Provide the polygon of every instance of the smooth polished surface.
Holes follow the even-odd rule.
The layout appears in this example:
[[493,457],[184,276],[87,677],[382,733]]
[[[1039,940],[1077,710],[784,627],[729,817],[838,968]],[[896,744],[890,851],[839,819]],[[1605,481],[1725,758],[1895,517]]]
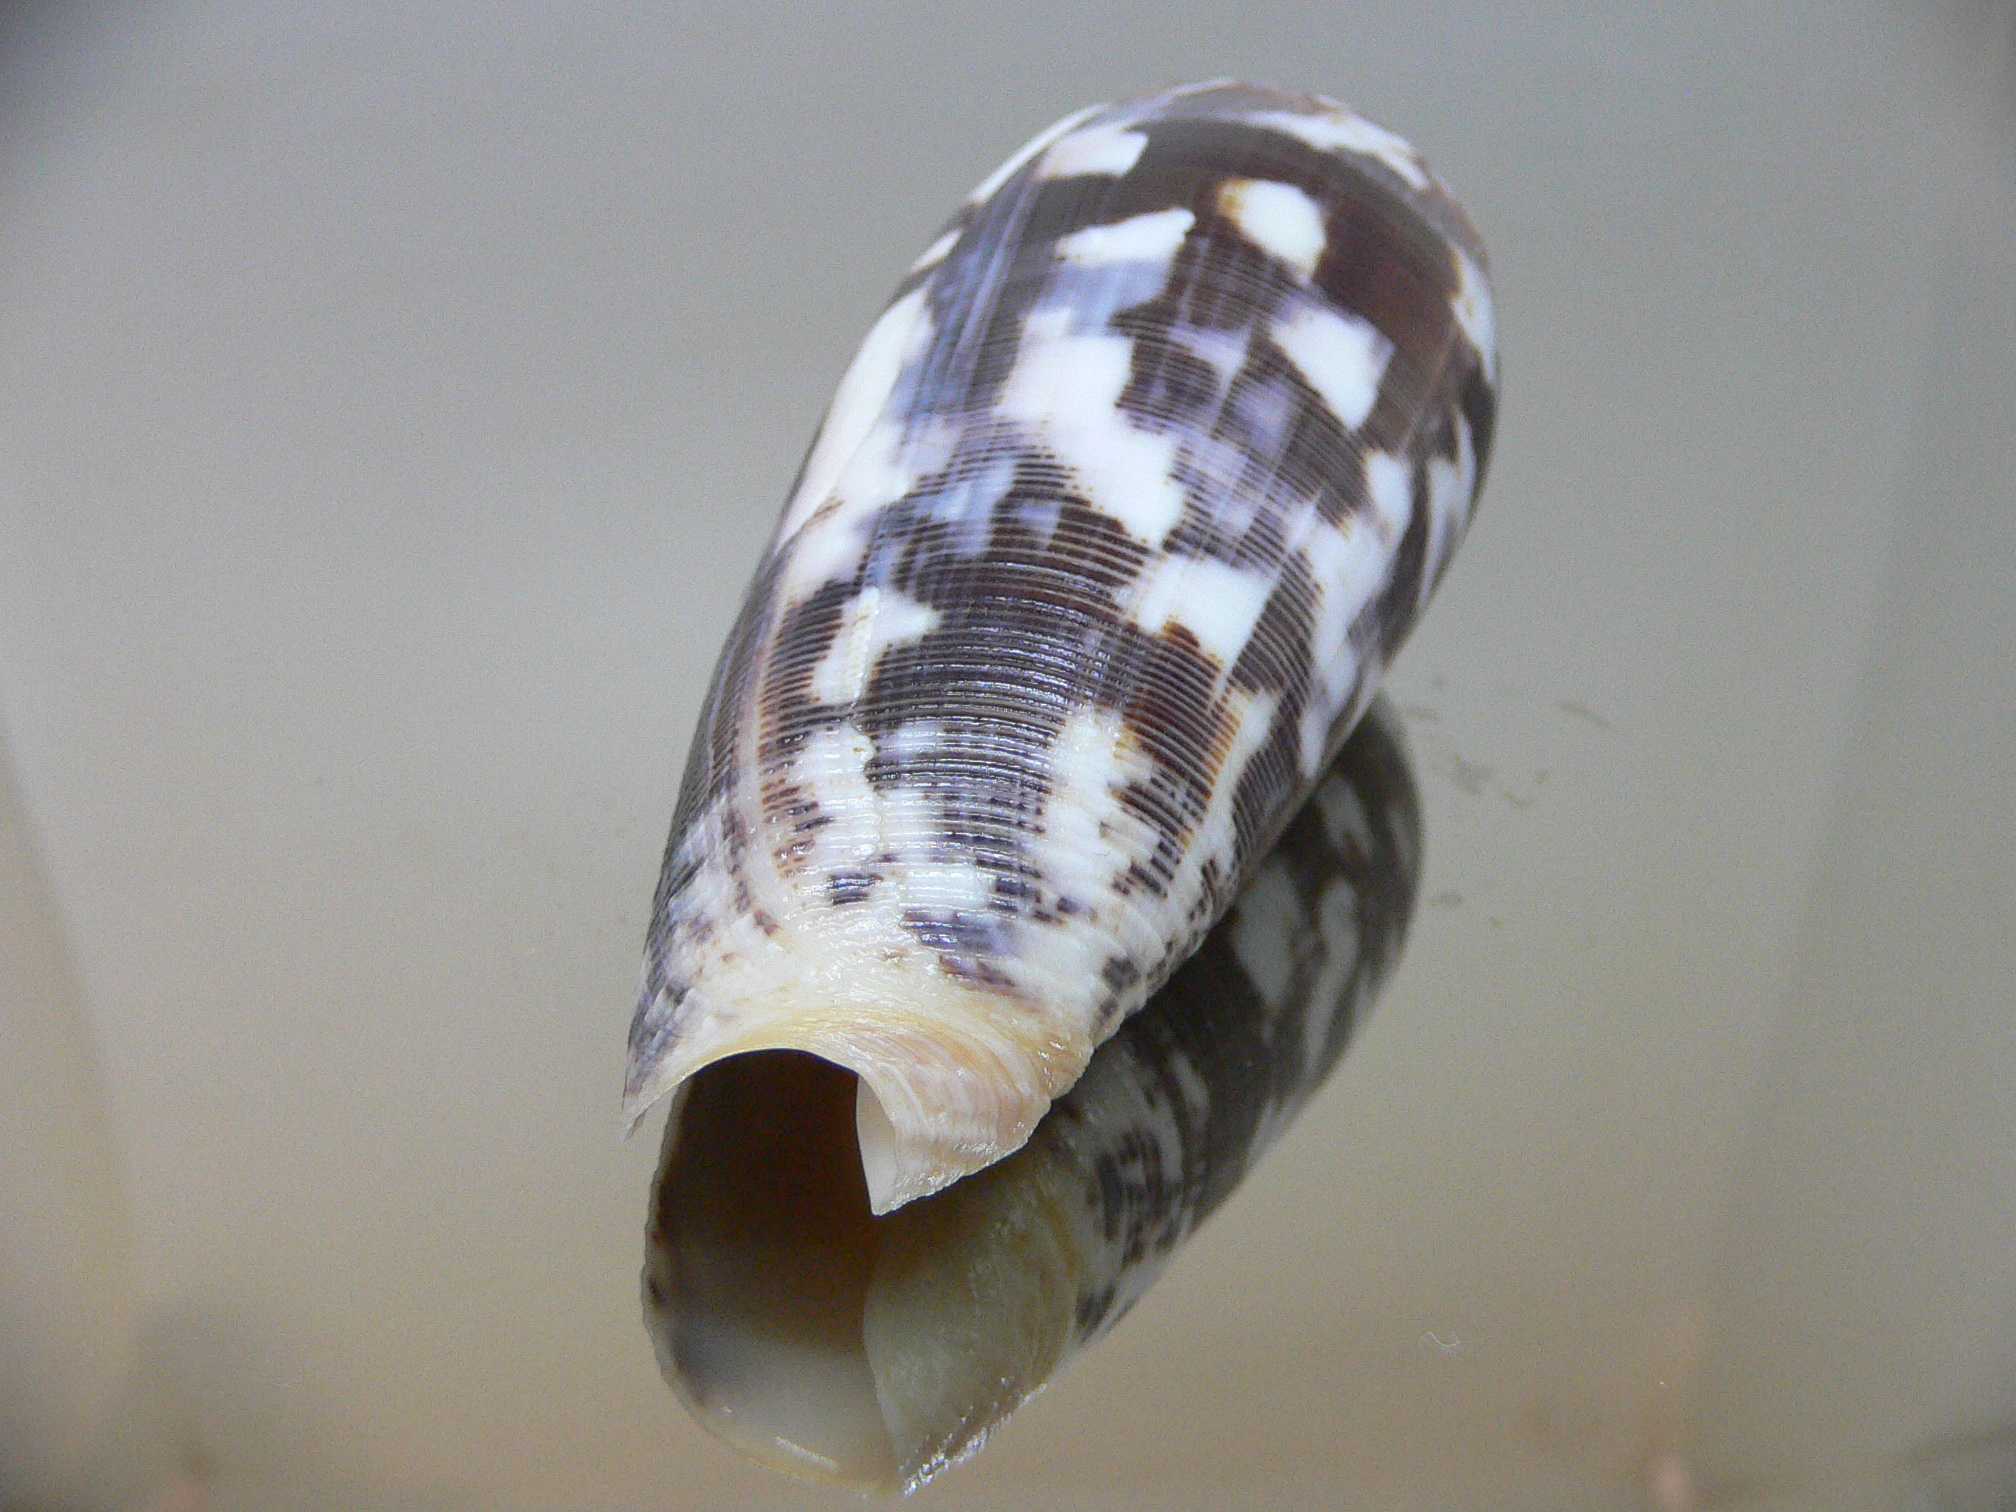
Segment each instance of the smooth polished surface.
[[0,803],[0,984],[9,996],[0,1229],[0,1503],[130,1506],[150,1482],[193,1506],[254,1509],[816,1507],[847,1503],[743,1468],[690,1424],[658,1379],[636,1301],[655,1130],[623,1145],[615,1101],[649,891],[704,676],[827,395],[888,285],[985,169],[1067,109],[1221,72],[1332,94],[1408,135],[1461,197],[1493,251],[1505,404],[1478,524],[1394,676],[1423,789],[1428,871],[1408,957],[1328,1089],[1139,1308],[918,1507],[1997,1508],[2016,1484],[2016,673],[2016,88],[2009,7],[1868,1],[1772,7],[894,7],[605,13],[535,5],[329,8],[219,3],[31,10],[0,27]]

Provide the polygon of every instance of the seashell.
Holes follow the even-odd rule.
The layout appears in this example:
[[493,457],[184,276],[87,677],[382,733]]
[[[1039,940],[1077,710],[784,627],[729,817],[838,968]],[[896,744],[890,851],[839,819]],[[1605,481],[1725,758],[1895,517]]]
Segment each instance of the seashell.
[[1020,1151],[974,1176],[880,1218],[873,1217],[851,1134],[853,1078],[812,1056],[735,1057],[700,1071],[666,1131],[648,1231],[643,1306],[664,1375],[707,1429],[754,1459],[800,1476],[872,1491],[909,1491],[979,1448],[989,1432],[1128,1310],[1329,1074],[1400,951],[1418,880],[1419,813],[1396,718],[1385,699],[1375,702],[1313,798],[1247,881],[1229,913],[1150,1004],[1103,1045]]
[[[686,773],[652,915],[625,1095],[631,1118],[706,1065],[751,1052],[802,1051],[854,1075],[853,1132],[874,1213],[887,1213],[1014,1152],[1093,1055],[1194,950],[1339,750],[1466,529],[1493,430],[1496,367],[1483,248],[1462,212],[1405,142],[1329,101],[1216,81],[1075,114],[1040,135],[983,182],[901,284],[842,380],[717,667]],[[753,1122],[803,1069],[774,1054],[749,1067],[737,1093]]]

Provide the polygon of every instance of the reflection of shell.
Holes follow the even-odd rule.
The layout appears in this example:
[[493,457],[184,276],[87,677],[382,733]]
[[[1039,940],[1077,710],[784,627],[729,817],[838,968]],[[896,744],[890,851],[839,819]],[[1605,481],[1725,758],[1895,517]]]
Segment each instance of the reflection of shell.
[[752,1050],[804,1050],[857,1075],[855,1129],[875,1211],[886,1212],[1014,1151],[1105,1040],[1195,946],[1337,750],[1465,529],[1493,427],[1495,370],[1483,251],[1462,213],[1404,143],[1332,103],[1219,82],[1080,113],[1041,136],[985,182],[913,269],[844,377],[716,673],[678,807],[649,935],[644,990],[632,1032],[628,1101],[634,1113],[711,1062]]
[[[1228,916],[1152,1002],[1106,1043],[1020,1151],[987,1170],[881,1218],[872,1218],[849,1130],[855,1094],[848,1075],[809,1057],[737,1057],[699,1072],[667,1130],[646,1251],[645,1309],[664,1373],[709,1429],[758,1460],[795,1473],[870,1489],[910,1489],[967,1454],[1067,1358],[1113,1325],[1326,1077],[1397,954],[1413,900],[1420,840],[1414,793],[1390,705],[1376,704],[1308,805],[1249,879]],[[749,1097],[764,1098],[763,1117],[751,1117]]]

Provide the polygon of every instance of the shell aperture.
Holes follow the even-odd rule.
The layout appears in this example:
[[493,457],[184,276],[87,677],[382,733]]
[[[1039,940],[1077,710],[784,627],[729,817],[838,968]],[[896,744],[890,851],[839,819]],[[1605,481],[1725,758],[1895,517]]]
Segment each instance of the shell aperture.
[[983,1171],[882,1217],[871,1216],[861,1164],[848,1132],[854,1096],[848,1075],[807,1055],[742,1055],[701,1070],[667,1124],[647,1238],[643,1307],[664,1376],[706,1428],[751,1458],[798,1476],[873,1491],[910,1491],[973,1452],[1016,1407],[1125,1314],[1328,1076],[1398,957],[1416,894],[1421,843],[1415,790],[1391,705],[1378,699],[1306,806],[1251,875],[1231,910],[1150,1004],[1104,1044],[1021,1150]]
[[633,1116],[713,1062],[753,1052],[802,1052],[853,1074],[853,1131],[872,1211],[886,1214],[1014,1152],[1110,1037],[1198,946],[1339,750],[1466,529],[1492,437],[1496,371],[1485,255],[1465,216],[1404,142],[1332,102],[1219,81],[1078,113],[1037,138],[983,183],[904,279],[842,380],[716,670],[682,788],[650,926],[625,1097]]

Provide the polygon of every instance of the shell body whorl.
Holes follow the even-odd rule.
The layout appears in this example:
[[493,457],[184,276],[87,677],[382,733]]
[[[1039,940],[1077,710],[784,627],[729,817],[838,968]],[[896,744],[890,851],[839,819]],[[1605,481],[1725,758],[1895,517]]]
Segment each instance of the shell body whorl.
[[1466,528],[1492,435],[1496,372],[1484,250],[1460,209],[1400,139],[1321,99],[1215,82],[1079,113],[1041,135],[984,182],[906,277],[842,380],[715,674],[679,803],[648,939],[626,1096],[635,1112],[709,1062],[756,1049],[803,1049],[859,1074],[858,1139],[875,1211],[887,1211],[1012,1152],[1105,1040],[1196,946],[1338,750]]

